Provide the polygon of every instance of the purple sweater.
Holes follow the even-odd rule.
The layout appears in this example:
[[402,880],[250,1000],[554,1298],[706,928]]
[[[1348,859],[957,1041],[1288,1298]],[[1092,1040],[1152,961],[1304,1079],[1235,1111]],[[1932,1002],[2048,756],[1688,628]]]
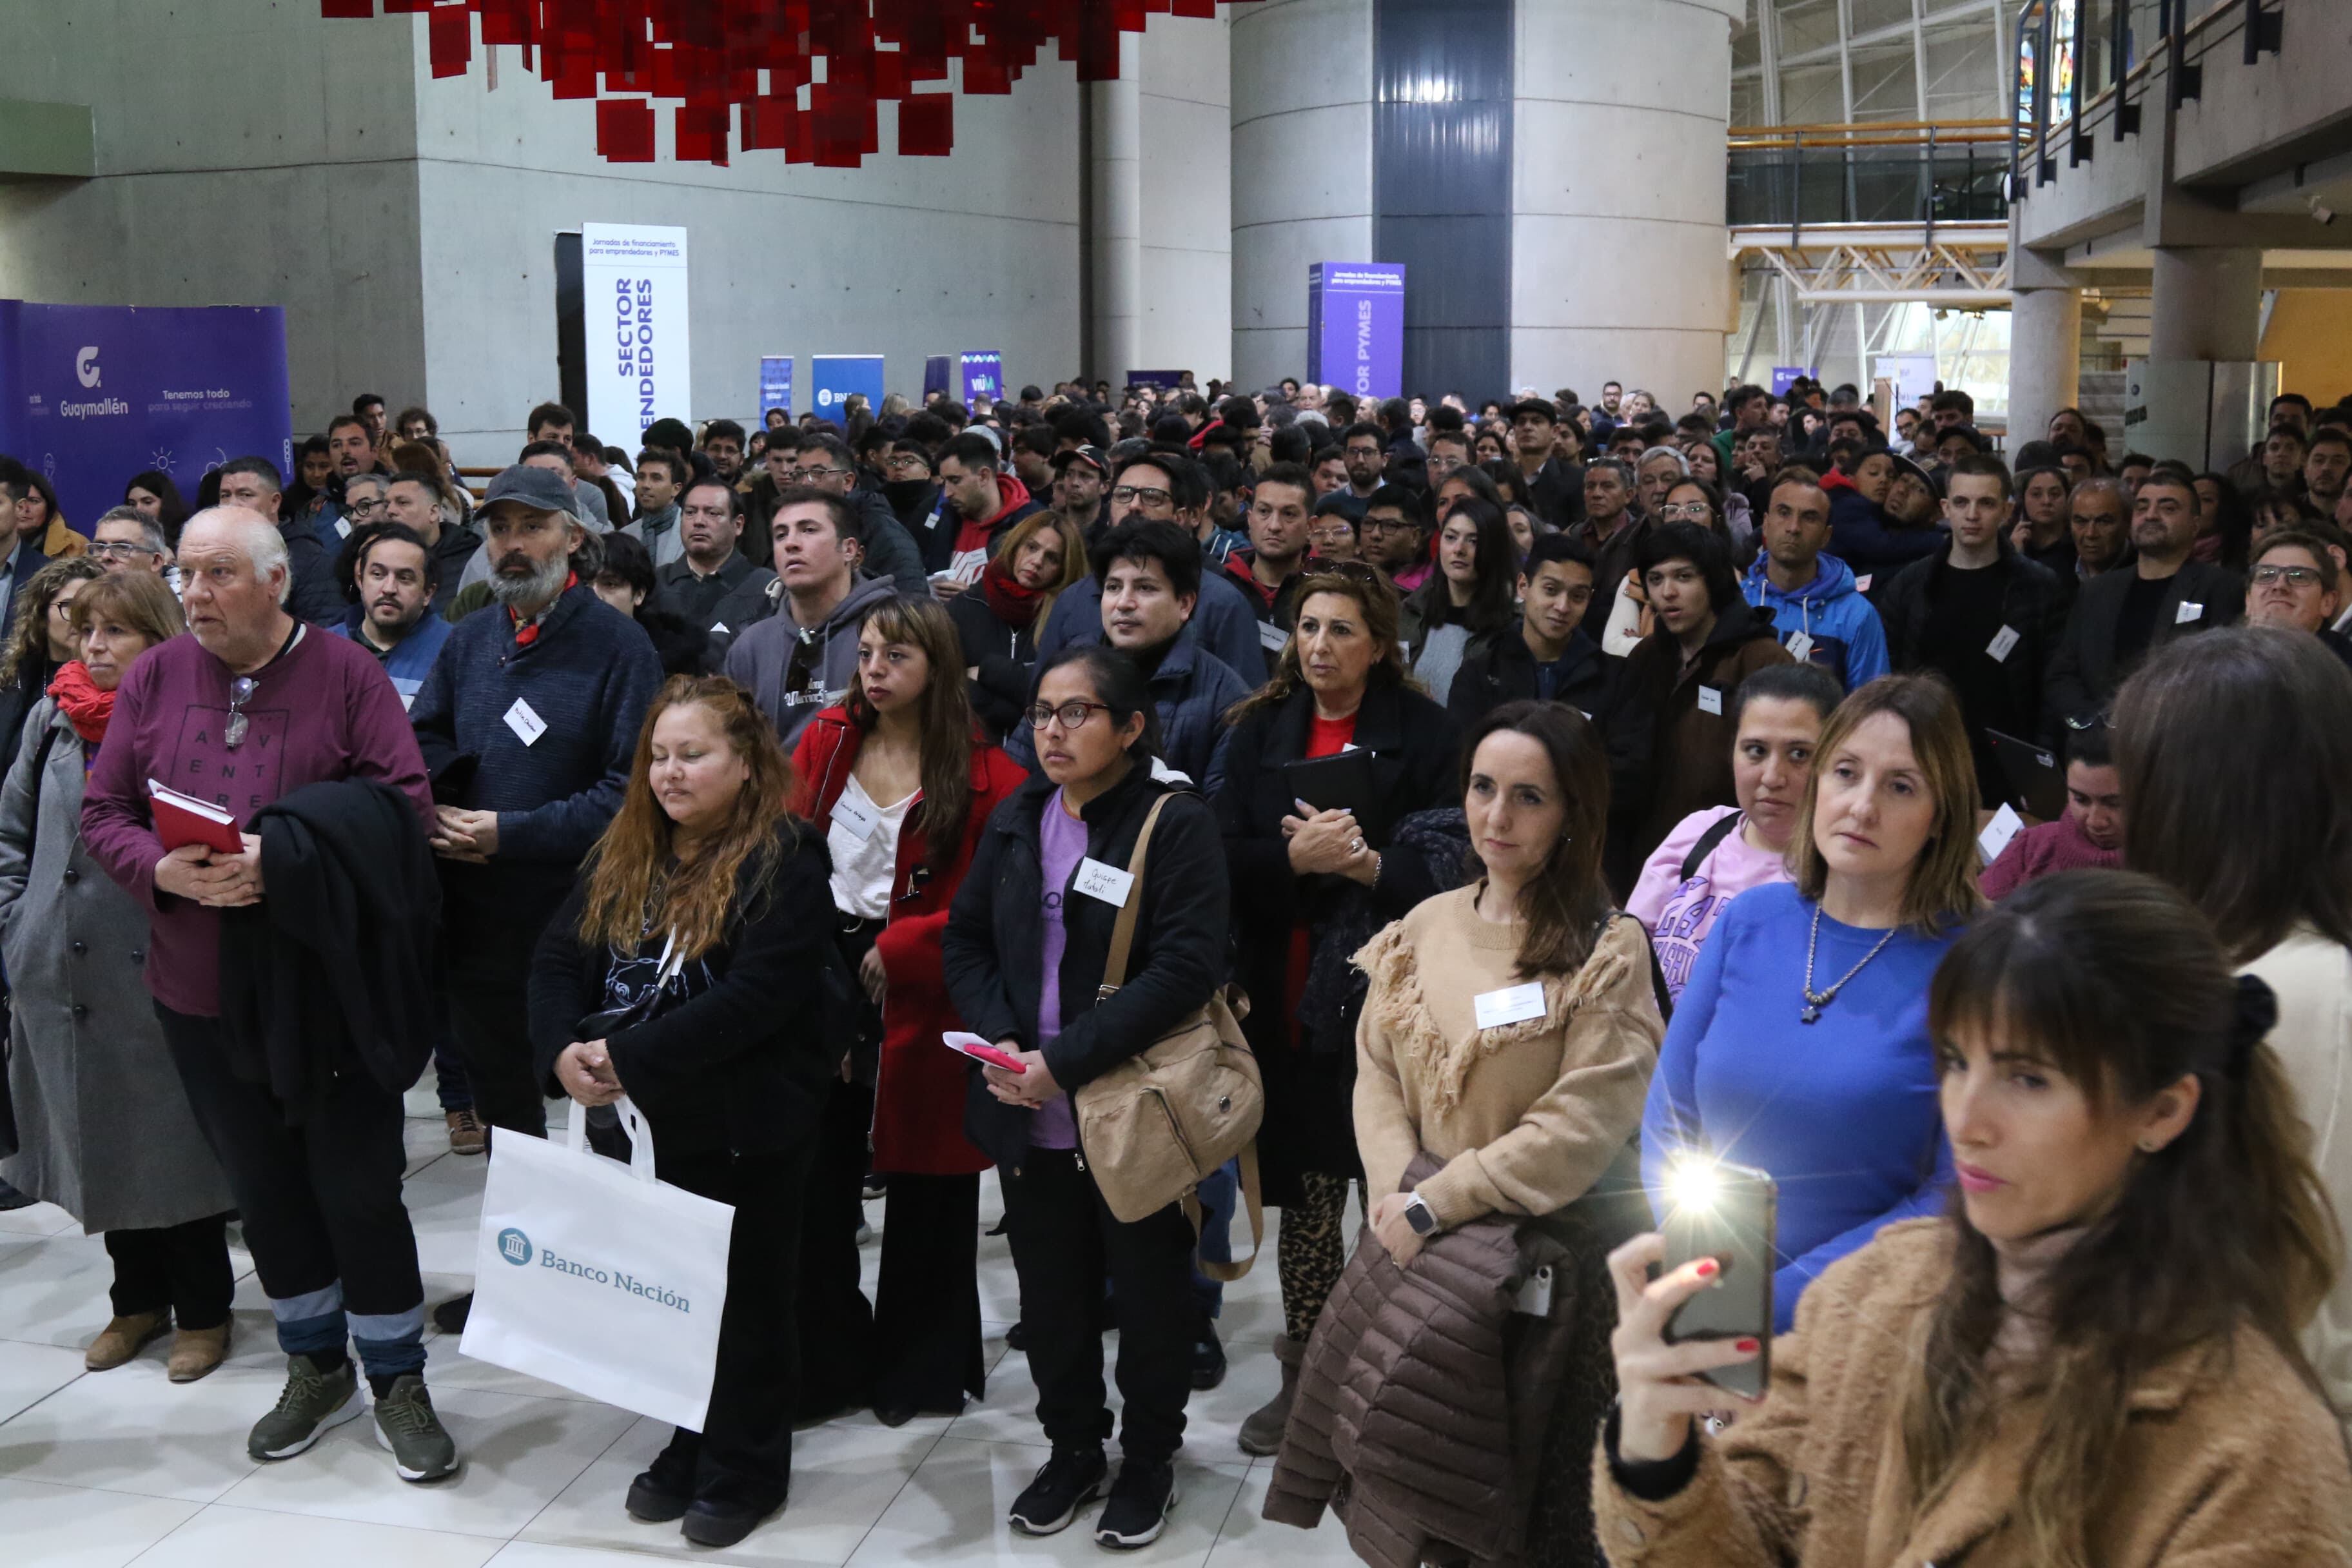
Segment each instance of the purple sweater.
[[81,835],[94,858],[152,914],[152,938],[144,975],[154,999],[179,1013],[214,1017],[219,1014],[219,912],[156,890],[152,872],[165,852],[152,829],[146,788],[149,778],[236,813],[242,826],[258,809],[307,784],[354,777],[379,781],[407,793],[429,828],[433,806],[423,760],[397,692],[376,658],[351,641],[310,629],[290,651],[257,673],[255,695],[245,704],[250,732],[235,752],[223,743],[232,672],[188,634],[158,645],[137,659],[122,679],[106,739],[88,782]]

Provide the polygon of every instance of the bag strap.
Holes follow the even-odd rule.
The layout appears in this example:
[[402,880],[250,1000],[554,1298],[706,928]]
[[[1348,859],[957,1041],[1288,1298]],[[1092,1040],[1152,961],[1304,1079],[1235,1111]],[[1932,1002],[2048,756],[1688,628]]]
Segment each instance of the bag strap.
[[1695,877],[1699,867],[1732,832],[1742,824],[1744,814],[1733,811],[1719,818],[1700,836],[1682,862],[1679,879],[1686,882]]
[[[640,1110],[625,1093],[614,1103],[623,1128],[631,1141],[630,1171],[641,1184],[653,1184],[657,1181],[655,1152],[651,1134]],[[565,1146],[572,1153],[593,1156],[588,1142],[588,1108],[575,1100],[566,1127]]]
[[1219,1263],[1199,1258],[1198,1244],[1205,1223],[1196,1189],[1186,1193],[1181,1201],[1184,1215],[1192,1226],[1196,1239],[1194,1264],[1205,1277],[1221,1283],[1232,1283],[1248,1275],[1262,1248],[1265,1229],[1261,1182],[1256,1142],[1253,1140],[1238,1155],[1240,1188],[1250,1224],[1253,1244],[1249,1257],[1238,1262]]
[[1122,903],[1115,921],[1103,979],[1097,999],[1106,998],[1123,985],[1141,904],[1140,891],[1147,864],[1150,842],[1162,808],[1172,792],[1162,793],[1151,805],[1132,852],[1128,868],[1131,880],[1127,900]]

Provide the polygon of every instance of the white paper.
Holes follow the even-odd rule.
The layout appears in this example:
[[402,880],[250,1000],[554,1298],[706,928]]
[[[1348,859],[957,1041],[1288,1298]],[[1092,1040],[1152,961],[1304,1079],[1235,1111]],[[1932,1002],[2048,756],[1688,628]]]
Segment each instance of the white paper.
[[989,552],[985,547],[957,552],[952,556],[949,574],[950,580],[968,585],[977,582],[987,562]]
[[1129,872],[1088,858],[1083,860],[1072,885],[1075,890],[1098,900],[1116,908],[1125,906],[1135,878]]
[[2201,603],[2184,600],[2179,605],[2176,615],[2176,625],[2186,624],[2201,619],[2205,608]]
[[1604,654],[1621,658],[1627,657],[1641,641],[1639,629],[1642,604],[1633,595],[1630,575],[1618,584],[1601,640]]
[[1978,843],[1981,860],[1989,865],[2001,854],[2025,825],[2012,806],[2005,803],[2000,806],[1988,825],[1979,837]]
[[503,716],[504,721],[526,747],[530,747],[545,732],[547,726],[524,699],[518,698]]
[[1548,1010],[1543,984],[1537,982],[1480,994],[1474,997],[1476,1026],[1483,1030],[1543,1016]]
[[1785,646],[1792,658],[1800,662],[1807,661],[1814,646],[1814,639],[1803,629],[1790,634]]
[[2013,627],[2004,625],[1988,646],[1985,652],[1997,662],[2005,662],[2006,658],[2021,639],[2019,632]]
[[1701,685],[1697,689],[1697,706],[1700,712],[1719,717],[1723,712],[1723,694],[1720,689]]
[[879,814],[856,802],[845,792],[836,800],[830,817],[862,842],[870,838],[881,821]]
[[1867,594],[1874,580],[1873,574],[1863,574],[1856,577],[1855,582],[1855,588],[1858,593]]
[[1288,642],[1289,634],[1276,624],[1270,622],[1260,622],[1258,634],[1262,647],[1268,651],[1279,653]]

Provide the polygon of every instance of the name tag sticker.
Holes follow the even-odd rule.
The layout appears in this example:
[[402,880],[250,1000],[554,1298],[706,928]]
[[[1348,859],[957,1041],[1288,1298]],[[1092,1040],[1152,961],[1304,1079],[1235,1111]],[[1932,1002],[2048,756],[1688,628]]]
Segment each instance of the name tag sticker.
[[518,698],[503,716],[504,722],[527,748],[532,745],[546,731],[547,725],[523,698]]
[[2183,601],[2179,605],[2176,615],[2176,625],[2186,624],[2202,619],[2204,605],[2198,602]]
[[1528,983],[1523,984],[1476,994],[1474,999],[1476,1026],[1483,1030],[1544,1016],[1548,1008],[1542,983]]
[[1855,578],[1855,588],[1857,592],[1867,594],[1873,583],[1873,574],[1861,574]]
[[724,622],[714,622],[710,629],[714,635],[723,635],[729,633],[730,629]]
[[1790,634],[1786,642],[1786,649],[1795,660],[1801,662],[1808,660],[1814,646],[1814,640],[1808,632],[1800,630]]
[[1133,885],[1134,879],[1131,873],[1088,858],[1082,860],[1078,872],[1072,884],[1075,890],[1117,908],[1124,907]]
[[1703,685],[1697,688],[1697,708],[1702,713],[1719,717],[1723,711],[1723,694],[1720,689]]
[[1979,837],[1980,858],[1987,865],[1998,858],[2025,825],[2012,806],[2004,802]]
[[1288,642],[1289,634],[1278,626],[1270,622],[1260,623],[1259,635],[1262,647],[1268,651],[1279,653]]
[[1986,653],[1997,662],[2003,662],[2021,639],[2019,632],[2013,627],[2004,625],[1987,647]]
[[870,838],[879,824],[879,815],[845,795],[837,798],[830,817],[861,841]]

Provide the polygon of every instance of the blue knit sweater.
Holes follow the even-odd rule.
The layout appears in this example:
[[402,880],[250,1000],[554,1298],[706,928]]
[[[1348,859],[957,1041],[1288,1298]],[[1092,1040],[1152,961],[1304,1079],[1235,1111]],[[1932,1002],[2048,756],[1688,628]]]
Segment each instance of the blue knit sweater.
[[[1951,1178],[1951,1153],[1940,1122],[1937,1073],[1927,1027],[1928,982],[1958,931],[1934,939],[1904,930],[1844,986],[1812,1025],[1800,1021],[1812,906],[1787,883],[1741,892],[1719,917],[1677,1002],[1650,1089],[1642,1131],[1643,1168],[1654,1211],[1664,1216],[1664,1169],[1674,1153],[1691,1148],[1769,1173],[1779,1188],[1775,1331],[1790,1330],[1800,1295],[1827,1268],[1893,1222],[1942,1213]],[[1836,983],[1879,941],[1882,931],[1850,927],[1825,917],[1822,920],[1812,982],[1817,992]]]
[[[577,864],[619,809],[644,717],[664,678],[647,634],[583,584],[565,591],[542,618],[539,637],[519,650],[511,615],[495,604],[457,623],[414,700],[410,713],[428,770],[436,776],[459,756],[479,759],[461,805],[499,813],[497,863]],[[506,719],[520,699],[546,727],[529,745]]]

